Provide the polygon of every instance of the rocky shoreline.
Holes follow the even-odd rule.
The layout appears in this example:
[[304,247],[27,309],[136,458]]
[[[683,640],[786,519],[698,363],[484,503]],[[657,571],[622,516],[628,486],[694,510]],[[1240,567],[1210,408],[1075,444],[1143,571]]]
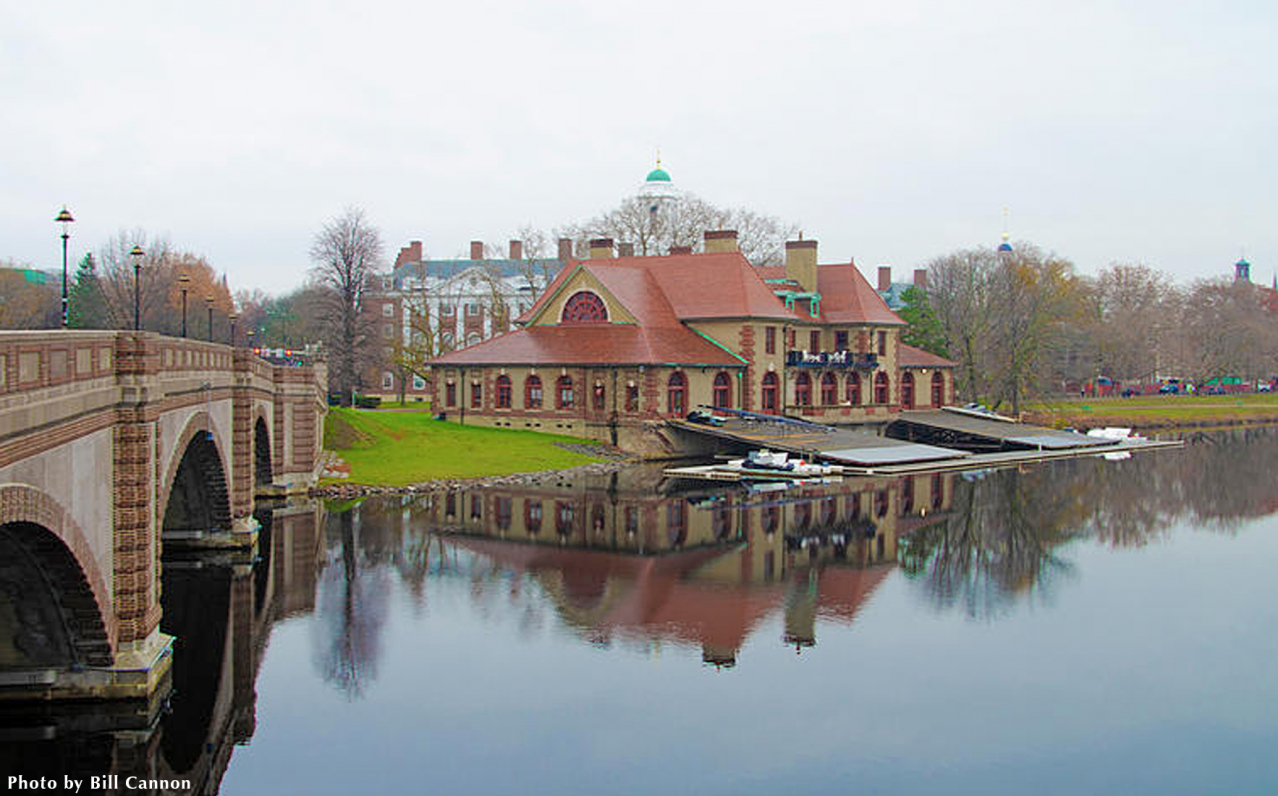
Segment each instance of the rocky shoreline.
[[556,443],[559,447],[606,460],[561,469],[466,478],[454,478],[434,479],[402,486],[373,485],[353,483],[332,483],[316,486],[309,491],[309,495],[331,499],[346,500],[375,495],[392,495],[415,494],[479,487],[536,485],[579,476],[605,475],[618,471],[641,460],[619,449],[605,446],[568,443]]

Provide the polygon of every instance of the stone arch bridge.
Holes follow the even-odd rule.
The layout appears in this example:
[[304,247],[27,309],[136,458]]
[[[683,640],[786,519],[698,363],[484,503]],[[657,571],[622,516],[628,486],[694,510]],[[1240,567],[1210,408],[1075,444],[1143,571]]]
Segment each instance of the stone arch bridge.
[[149,697],[168,672],[171,639],[160,632],[160,553],[165,545],[250,546],[255,543],[254,497],[304,491],[314,484],[320,458],[326,375],[322,364],[295,367],[272,365],[245,349],[142,332],[64,331],[0,332],[0,698]]

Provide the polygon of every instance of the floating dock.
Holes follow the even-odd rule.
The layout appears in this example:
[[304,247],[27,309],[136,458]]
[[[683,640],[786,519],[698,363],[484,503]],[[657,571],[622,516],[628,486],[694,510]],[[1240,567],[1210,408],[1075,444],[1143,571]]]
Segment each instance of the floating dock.
[[[1114,440],[1020,423],[1002,416],[955,407],[940,410],[901,412],[881,437],[869,431],[820,425],[799,420],[738,411],[723,412],[729,416],[721,423],[709,424],[678,420],[667,421],[675,429],[723,441],[724,446],[742,451],[762,448],[783,451],[797,457],[838,466],[837,475],[899,475],[922,472],[1011,466],[1019,463],[1082,456],[1182,447],[1183,441]],[[741,481],[741,473],[710,466],[671,468],[666,475],[702,480]]]

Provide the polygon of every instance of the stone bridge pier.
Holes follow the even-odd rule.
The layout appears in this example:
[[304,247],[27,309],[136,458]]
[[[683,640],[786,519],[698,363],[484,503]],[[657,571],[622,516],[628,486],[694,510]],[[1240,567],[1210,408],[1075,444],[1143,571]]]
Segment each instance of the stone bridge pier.
[[148,697],[168,674],[172,639],[160,631],[161,550],[166,546],[246,547],[256,542],[255,496],[304,492],[314,484],[320,462],[326,374],[322,363],[295,367],[272,365],[244,349],[142,332],[56,331],[0,333],[0,699]]

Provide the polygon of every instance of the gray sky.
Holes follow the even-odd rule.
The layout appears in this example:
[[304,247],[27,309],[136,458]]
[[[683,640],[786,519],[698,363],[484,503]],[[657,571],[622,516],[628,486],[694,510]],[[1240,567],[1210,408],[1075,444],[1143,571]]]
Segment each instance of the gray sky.
[[120,229],[142,228],[205,256],[238,287],[291,290],[304,276],[310,239],[325,220],[357,204],[382,231],[389,255],[410,239],[422,239],[430,256],[461,255],[472,237],[500,243],[524,223],[550,228],[606,210],[639,185],[658,147],[677,185],[718,204],[740,205],[800,223],[827,263],[854,257],[867,273],[883,261],[905,271],[954,248],[997,243],[1007,205],[1013,235],[1069,257],[1088,274],[1116,260],[1147,262],[1181,279],[1225,274],[1244,249],[1256,280],[1268,283],[1278,265],[1278,163],[1273,142],[1278,110],[1277,6],[1271,2],[845,2],[729,2],[209,3],[42,3],[1,0],[0,13],[0,257],[60,267],[60,241],[53,217],[64,202],[76,216],[70,247],[75,259]]

